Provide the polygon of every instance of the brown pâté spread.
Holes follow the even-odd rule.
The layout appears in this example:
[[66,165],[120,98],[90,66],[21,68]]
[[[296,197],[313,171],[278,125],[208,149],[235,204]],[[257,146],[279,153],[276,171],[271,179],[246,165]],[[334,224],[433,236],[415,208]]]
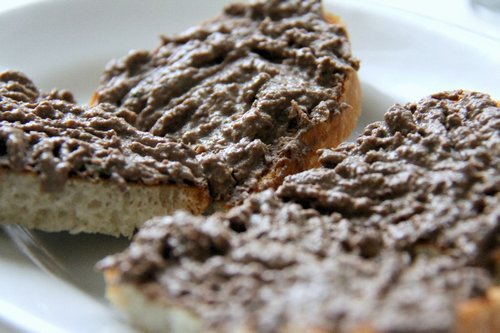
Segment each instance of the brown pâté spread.
[[161,45],[153,52],[137,51],[110,63],[102,77],[96,96],[97,103],[109,103],[116,106],[133,126],[157,136],[177,139],[193,148],[197,153],[197,159],[204,169],[212,196],[217,200],[239,201],[257,186],[257,181],[275,165],[281,165],[289,161],[299,163],[311,150],[299,140],[301,134],[317,124],[324,122],[346,108],[339,100],[344,91],[344,85],[348,72],[358,69],[358,61],[352,57],[345,29],[341,25],[325,22],[320,0],[270,0],[228,5],[221,16],[176,36],[163,37]]
[[122,282],[135,284],[151,298],[173,307],[186,309],[202,319],[205,329],[230,332],[243,326],[262,333],[315,328],[327,332],[347,332],[360,325],[366,325],[378,332],[453,332],[456,324],[456,305],[470,298],[482,296],[495,282],[494,264],[490,254],[500,246],[500,107],[486,95],[456,91],[433,95],[417,103],[393,106],[385,115],[385,121],[369,125],[355,143],[347,143],[334,150],[322,151],[323,167],[290,176],[277,191],[269,190],[252,196],[239,207],[208,217],[197,217],[182,213],[148,222],[126,251],[101,262],[101,268],[115,268]]
[[206,186],[202,170],[195,158],[196,153],[186,145],[168,138],[158,137],[138,130],[118,116],[119,112],[114,106],[104,103],[91,108],[77,106],[74,102],[71,94],[64,91],[55,91],[42,96],[31,80],[19,72],[7,71],[0,74],[0,167],[21,172],[32,172],[40,175],[42,190],[49,191],[59,191],[69,177],[75,177],[96,181],[106,179],[122,184],[133,182],[147,185],[170,184],[183,184],[201,186]]

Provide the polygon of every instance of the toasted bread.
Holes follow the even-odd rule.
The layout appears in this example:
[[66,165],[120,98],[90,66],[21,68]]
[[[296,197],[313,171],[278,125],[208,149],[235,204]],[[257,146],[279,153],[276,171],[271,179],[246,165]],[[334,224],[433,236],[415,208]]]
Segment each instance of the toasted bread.
[[324,14],[319,0],[297,1],[273,1],[232,4],[227,7],[222,15],[176,36],[164,37],[160,46],[152,52],[136,51],[123,58],[112,61],[102,76],[100,85],[94,95],[93,104],[110,103],[130,115],[130,123],[140,129],[156,135],[176,138],[189,145],[198,153],[198,159],[205,169],[214,206],[224,209],[236,205],[251,193],[277,187],[287,175],[318,165],[316,149],[336,146],[349,136],[360,114],[361,92],[357,75],[358,61],[352,57],[346,28],[337,16]]
[[[68,93],[42,96],[30,80],[20,73],[8,72],[2,75],[5,112],[2,116],[2,145],[14,145],[19,136],[17,148],[6,149],[1,159],[3,185],[0,193],[4,209],[0,214],[1,223],[15,223],[47,231],[94,232],[129,236],[146,219],[184,209],[196,214],[203,213],[211,202],[211,210],[228,208],[240,202],[251,193],[278,186],[287,175],[318,165],[316,149],[336,146],[350,134],[360,114],[360,88],[356,71],[359,63],[351,55],[346,30],[338,17],[323,15],[319,0],[300,2],[258,2],[248,5],[236,4],[228,7],[223,15],[175,37],[164,37],[162,45],[152,53],[136,52],[111,64],[106,71],[90,108],[74,105]],[[109,141],[125,140],[132,154],[119,156],[120,148],[113,150],[113,159],[119,158],[121,164],[111,171],[99,164],[105,163]],[[84,161],[59,158],[58,151],[64,145],[85,150]],[[21,218],[15,214],[18,205],[29,205],[29,210]],[[28,146],[17,166],[15,149]],[[83,135],[88,139],[75,143],[72,137]],[[41,158],[36,146],[43,146],[45,157]],[[134,143],[135,138],[146,137],[146,142]],[[46,156],[52,165],[48,166],[43,160]],[[25,200],[14,204],[16,196]],[[155,146],[169,147],[165,152]],[[86,149],[97,140],[96,147]],[[184,179],[185,171],[192,176]],[[38,132],[45,133],[35,140]],[[130,163],[134,172],[130,175]]]
[[201,169],[194,160],[195,153],[185,146],[166,139],[154,137],[136,130],[122,119],[113,115],[109,108],[102,105],[91,108],[80,107],[71,102],[71,95],[54,93],[50,96],[41,96],[31,81],[21,73],[13,72],[0,72],[0,224],[15,224],[46,231],[60,231],[98,233],[130,236],[147,219],[160,215],[169,214],[180,208],[198,215],[207,209],[210,200],[207,186],[203,179]]
[[500,106],[487,95],[473,92],[455,91],[435,94],[415,103],[394,106],[385,114],[385,121],[369,125],[355,143],[346,143],[333,150],[324,150],[319,159],[322,166],[287,177],[276,191],[269,190],[253,195],[241,205],[226,212],[203,217],[179,213],[147,222],[124,252],[104,259],[98,266],[104,271],[109,299],[127,314],[133,324],[149,332],[458,332],[497,332],[500,309],[498,278],[500,214],[499,170],[500,148]]

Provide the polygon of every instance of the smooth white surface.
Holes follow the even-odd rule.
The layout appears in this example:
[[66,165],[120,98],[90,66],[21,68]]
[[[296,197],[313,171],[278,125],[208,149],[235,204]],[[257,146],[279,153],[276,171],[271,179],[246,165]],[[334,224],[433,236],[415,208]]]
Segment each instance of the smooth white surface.
[[[151,48],[157,45],[157,34],[176,32],[219,13],[224,0],[147,0],[92,0],[88,1],[68,0],[39,1],[0,13],[0,45],[4,45],[0,54],[0,70],[8,68],[25,71],[42,89],[67,88],[75,92],[80,102],[86,102],[97,83],[100,72],[109,59],[126,54],[129,49]],[[349,27],[355,55],[362,60],[360,75],[364,94],[363,111],[360,127],[372,121],[381,119],[385,109],[395,102],[412,101],[436,91],[463,88],[488,92],[499,100],[500,43],[489,36],[475,34],[468,29],[381,6],[370,1],[327,1],[326,9],[341,15]],[[124,247],[128,241],[99,236],[33,233],[35,246],[44,247],[66,272],[67,281],[55,277],[37,268],[18,252],[4,235],[0,234],[0,329],[28,332],[131,332],[103,299],[103,285],[101,276],[92,269],[95,261],[108,253],[112,253]],[[31,255],[40,255],[35,248]]]
[[477,4],[477,0],[421,0],[417,1],[393,0],[355,0],[353,1],[368,2],[388,6],[419,15],[427,17],[466,29],[488,37],[493,39],[500,40],[500,11],[496,12],[489,10],[483,6]]
[[3,11],[7,11],[16,8],[31,4],[38,1],[45,1],[43,0],[1,0],[0,3],[0,12]]
[[[40,270],[27,260],[0,231],[0,327],[2,333],[11,332],[56,333],[69,332],[82,333],[87,332],[106,333],[117,332],[130,333],[135,332],[120,321],[118,316],[107,305],[102,299],[96,299],[72,285]],[[86,270],[93,270],[90,265]],[[79,263],[72,263],[76,267]]]

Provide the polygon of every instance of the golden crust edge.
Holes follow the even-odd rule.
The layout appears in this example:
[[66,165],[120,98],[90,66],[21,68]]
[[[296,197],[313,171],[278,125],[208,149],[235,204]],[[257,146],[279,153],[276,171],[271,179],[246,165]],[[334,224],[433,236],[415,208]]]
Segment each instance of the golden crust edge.
[[[342,87],[342,93],[339,99],[339,106],[343,103],[347,104],[347,109],[340,111],[340,115],[332,115],[328,121],[321,123],[301,135],[300,140],[312,149],[301,161],[295,160],[285,165],[274,165],[269,172],[264,175],[259,181],[255,191],[261,191],[267,188],[276,188],[282,183],[286,176],[312,168],[319,166],[318,155],[317,150],[324,148],[334,148],[347,139],[354,129],[361,114],[361,86],[357,72],[353,67],[347,73],[346,78]],[[341,17],[323,10],[323,17],[328,23],[340,25],[348,33],[347,28]]]
[[354,69],[349,71],[343,86],[343,93],[339,100],[339,104],[345,103],[348,107],[333,115],[328,120],[317,125],[311,128],[300,136],[299,140],[311,150],[300,159],[296,159],[282,164],[275,163],[268,172],[262,176],[253,192],[261,191],[267,188],[275,188],[279,186],[286,176],[319,166],[317,149],[334,148],[344,141],[353,131],[357,123],[361,110],[361,90],[357,73]]
[[[310,152],[299,160],[296,159],[285,164],[275,164],[271,166],[271,169],[260,178],[255,189],[251,192],[258,192],[268,188],[277,188],[283,181],[286,176],[319,166],[319,156],[316,150],[326,148],[334,148],[346,140],[355,128],[361,112],[362,97],[361,86],[357,72],[353,67],[346,74],[346,78],[342,86],[342,93],[338,101],[340,105],[345,104],[347,108],[331,116],[328,120],[313,127],[301,135],[300,140],[305,145],[310,148]],[[339,25],[347,31],[346,27],[340,16],[323,11],[324,18],[328,23]],[[226,209],[231,207],[226,205]]]

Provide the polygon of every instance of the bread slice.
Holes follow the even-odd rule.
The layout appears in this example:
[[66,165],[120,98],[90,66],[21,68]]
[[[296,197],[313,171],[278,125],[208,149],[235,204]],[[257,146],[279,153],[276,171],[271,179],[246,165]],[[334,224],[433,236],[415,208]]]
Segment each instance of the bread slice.
[[50,96],[41,96],[31,81],[21,73],[13,72],[0,73],[0,224],[16,223],[26,227],[47,231],[60,231],[98,233],[130,236],[147,219],[182,209],[198,215],[208,208],[209,199],[207,186],[203,179],[201,169],[194,160],[195,153],[185,146],[163,138],[156,138],[146,133],[142,133],[126,123],[123,119],[112,114],[112,108],[102,105],[91,108],[79,107],[72,102],[70,94],[53,92]]
[[[189,311],[169,302],[159,299],[151,300],[155,296],[148,295],[148,289],[155,289],[151,287],[119,283],[118,272],[115,268],[105,272],[105,278],[108,286],[106,296],[129,320],[132,324],[142,332],[155,333],[163,332],[174,333],[195,333],[208,331],[213,332],[234,332],[249,333],[254,331],[244,326],[235,328],[231,330],[205,330],[201,319]],[[498,318],[500,314],[500,287],[491,287],[484,297],[462,302],[457,305],[455,330],[452,332],[461,333],[481,332],[488,333],[496,333],[500,328]],[[355,333],[376,333],[380,332],[367,325],[362,324],[347,331],[332,331],[320,328],[302,327],[291,327],[283,328],[277,332],[299,333],[303,332],[314,333],[325,333],[329,332],[338,333],[344,332]]]
[[[129,236],[144,220],[180,209],[197,214],[204,212],[212,200],[212,209],[232,206],[252,192],[278,186],[286,175],[317,165],[316,149],[335,146],[348,136],[354,127],[360,111],[360,91],[356,71],[358,63],[351,55],[346,30],[336,17],[323,17],[319,1],[260,2],[247,5],[232,5],[227,8],[224,15],[176,37],[164,38],[164,44],[153,53],[136,52],[108,68],[92,108],[75,106],[69,93],[55,93],[43,97],[30,80],[21,73],[7,72],[2,74],[2,109],[0,133],[1,201],[0,221],[49,231],[92,232]],[[22,216],[18,214],[20,206],[28,208]],[[278,28],[287,38],[275,34]]]
[[41,189],[39,175],[33,172],[15,172],[5,169],[0,171],[0,222],[10,224],[16,223],[28,228],[51,232],[66,231],[73,233],[97,233],[111,235],[131,236],[143,222],[153,217],[172,213],[178,210],[183,210],[196,214],[200,214],[208,207],[209,199],[206,188],[183,185],[161,185],[147,186],[135,183],[128,184],[125,189],[116,183],[108,180],[93,182],[76,177],[70,178],[61,190],[56,192],[47,192]]
[[278,1],[274,0],[232,4],[227,7],[222,15],[176,36],[163,37],[163,43],[153,52],[136,51],[123,58],[111,62],[104,73],[92,103],[110,103],[129,114],[134,114],[130,121],[136,127],[156,135],[176,138],[192,147],[198,154],[197,158],[204,168],[215,207],[229,208],[240,202],[251,193],[278,186],[287,175],[318,165],[316,150],[320,148],[335,147],[351,133],[359,117],[361,94],[357,75],[358,61],[352,57],[346,29],[338,17],[323,14],[320,0],[296,1]]
[[[180,209],[197,214],[204,212],[211,201],[213,208],[227,208],[241,201],[250,193],[279,185],[285,176],[317,165],[316,149],[337,145],[350,134],[360,113],[360,90],[356,72],[359,63],[351,55],[346,30],[337,18],[323,16],[319,0],[307,1],[258,1],[249,5],[235,4],[227,7],[223,15],[175,37],[164,37],[162,45],[152,53],[135,52],[111,65],[106,71],[91,108],[74,105],[70,94],[54,92],[51,96],[42,96],[30,80],[22,74],[13,72],[2,73],[2,106],[5,110],[1,117],[0,163],[3,183],[1,194],[4,209],[0,214],[2,223],[17,223],[47,231],[96,232],[118,235],[130,235],[144,220]],[[19,218],[17,208],[29,204],[28,213]],[[24,200],[15,203],[16,197]]]
[[369,125],[355,143],[347,143],[334,150],[323,150],[320,159],[322,166],[287,177],[277,191],[269,190],[253,195],[241,205],[226,212],[203,218],[181,213],[147,222],[124,252],[104,259],[97,265],[104,271],[109,299],[128,316],[133,324],[148,332],[264,332],[497,332],[500,306],[498,276],[500,241],[500,169],[500,106],[487,95],[461,91],[434,94],[416,103],[394,106],[385,114],[385,121]]

